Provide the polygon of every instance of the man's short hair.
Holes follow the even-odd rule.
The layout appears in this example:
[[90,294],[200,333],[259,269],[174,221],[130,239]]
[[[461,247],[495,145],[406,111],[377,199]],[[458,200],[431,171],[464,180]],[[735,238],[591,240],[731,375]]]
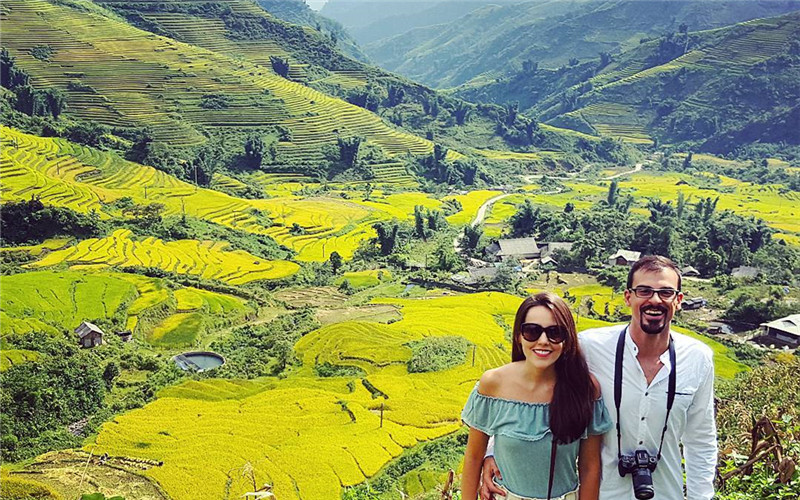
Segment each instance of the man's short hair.
[[655,255],[647,255],[636,261],[630,269],[627,280],[627,290],[633,287],[633,278],[635,273],[640,270],[649,271],[660,271],[664,269],[670,269],[674,271],[678,278],[678,285],[677,289],[680,291],[682,282],[681,271],[677,264],[667,257]]

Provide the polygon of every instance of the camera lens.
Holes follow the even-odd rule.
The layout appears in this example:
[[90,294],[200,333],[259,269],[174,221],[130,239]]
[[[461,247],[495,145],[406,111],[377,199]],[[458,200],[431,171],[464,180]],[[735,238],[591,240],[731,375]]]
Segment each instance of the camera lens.
[[633,489],[635,498],[643,500],[654,498],[654,488],[653,488],[651,471],[645,468],[641,468],[632,472]]

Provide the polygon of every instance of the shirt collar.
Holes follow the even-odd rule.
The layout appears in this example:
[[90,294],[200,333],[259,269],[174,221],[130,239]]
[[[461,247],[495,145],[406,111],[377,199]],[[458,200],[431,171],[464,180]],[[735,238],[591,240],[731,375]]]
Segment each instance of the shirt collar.
[[[626,350],[630,351],[634,356],[634,357],[638,356],[639,349],[632,338],[628,325],[624,326],[625,332],[625,340]],[[669,349],[667,348],[658,358],[667,369],[671,368],[669,357]],[[670,330],[670,335],[673,335]]]

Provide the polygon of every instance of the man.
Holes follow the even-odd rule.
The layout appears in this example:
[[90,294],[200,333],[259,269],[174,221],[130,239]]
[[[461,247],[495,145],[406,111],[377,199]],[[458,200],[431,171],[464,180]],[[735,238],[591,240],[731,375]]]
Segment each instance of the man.
[[[712,351],[699,341],[670,330],[671,321],[682,301],[680,269],[670,259],[658,256],[645,256],[635,263],[629,272],[624,300],[631,310],[630,324],[581,331],[579,339],[590,369],[600,383],[604,400],[615,427],[619,419],[619,447],[617,431],[613,429],[604,436],[601,456],[603,473],[599,496],[600,500],[626,500],[635,498],[633,474],[620,475],[619,456],[634,456],[637,450],[645,450],[650,457],[660,457],[652,474],[652,487],[655,500],[676,500],[685,498],[681,459],[685,460],[686,494],[687,500],[710,500],[714,495],[713,482],[717,459],[716,432],[713,407],[713,366]],[[503,494],[490,479],[499,473],[492,457],[487,457],[484,462],[481,496],[486,499]],[[622,355],[619,411],[615,403],[615,378],[618,348]],[[671,371],[675,368],[675,387],[672,407],[668,415],[667,406]],[[675,367],[671,363],[670,338],[674,344]],[[637,473],[637,483],[646,476]]]

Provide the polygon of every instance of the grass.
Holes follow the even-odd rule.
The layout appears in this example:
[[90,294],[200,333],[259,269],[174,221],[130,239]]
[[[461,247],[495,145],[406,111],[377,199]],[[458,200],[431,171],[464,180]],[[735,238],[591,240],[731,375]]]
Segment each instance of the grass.
[[446,197],[445,200],[450,199],[454,199],[461,203],[463,210],[447,217],[447,221],[451,224],[457,225],[462,224],[468,224],[472,222],[476,216],[481,205],[493,197],[501,195],[500,191],[481,190],[468,192],[469,193]]
[[391,271],[383,269],[385,270],[372,270],[348,272],[343,273],[342,277],[337,280],[335,284],[339,284],[346,280],[356,289],[362,289],[372,287],[380,284],[381,280],[391,278]]
[[170,316],[154,328],[154,329],[146,338],[147,341],[156,346],[163,347],[183,347],[191,345],[205,332],[205,319],[203,314],[195,312],[196,313],[180,313]]
[[111,319],[118,310],[122,310],[136,295],[136,287],[131,283],[108,275],[73,272],[39,271],[0,277],[0,284],[3,290],[0,300],[3,321],[0,330],[3,336],[23,333],[41,328],[52,333],[59,331],[71,331],[85,320],[93,322]]

